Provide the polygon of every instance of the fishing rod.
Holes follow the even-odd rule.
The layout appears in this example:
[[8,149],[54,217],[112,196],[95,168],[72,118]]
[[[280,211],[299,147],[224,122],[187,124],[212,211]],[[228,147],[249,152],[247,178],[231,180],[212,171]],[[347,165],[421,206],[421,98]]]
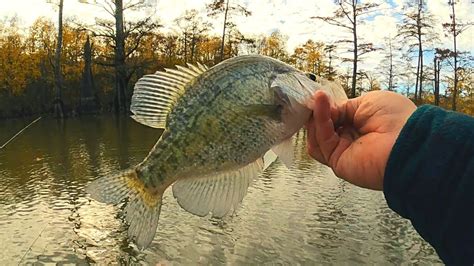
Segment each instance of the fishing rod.
[[12,141],[19,135],[29,127],[41,119],[42,118],[41,116],[39,117],[26,126],[18,132],[5,143],[1,146],[0,145],[0,150],[2,149],[8,144]]

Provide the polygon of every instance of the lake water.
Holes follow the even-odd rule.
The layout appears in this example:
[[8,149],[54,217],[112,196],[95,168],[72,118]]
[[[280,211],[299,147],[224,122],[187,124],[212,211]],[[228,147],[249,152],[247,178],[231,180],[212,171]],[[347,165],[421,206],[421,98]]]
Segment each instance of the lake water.
[[[335,177],[328,168],[308,158],[305,153],[304,132],[300,132],[295,142],[297,153],[297,163],[289,170],[278,161],[254,181],[240,207],[233,215],[220,220],[207,217],[198,217],[180,209],[169,189],[165,194],[157,233],[151,247],[140,252],[127,241],[125,225],[121,222],[120,209],[90,200],[84,192],[84,186],[96,178],[134,165],[144,158],[159,137],[160,131],[142,126],[126,117],[117,118],[100,116],[68,119],[61,123],[51,119],[42,119],[27,130],[0,152],[0,265],[41,263],[39,264],[152,264],[159,263],[180,265],[253,264],[359,264],[441,263],[434,250],[415,232],[410,223],[387,208],[383,193],[358,188]],[[33,119],[0,121],[0,145],[28,123]]]

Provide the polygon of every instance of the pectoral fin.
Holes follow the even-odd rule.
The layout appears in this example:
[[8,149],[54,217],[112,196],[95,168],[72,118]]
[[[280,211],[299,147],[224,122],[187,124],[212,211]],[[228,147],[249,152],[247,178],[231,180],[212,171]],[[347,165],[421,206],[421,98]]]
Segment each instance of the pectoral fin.
[[285,165],[288,169],[289,168],[294,164],[294,146],[292,142],[292,138],[288,138],[288,139],[273,147],[272,150],[280,159]]
[[238,113],[240,115],[253,116],[251,117],[262,116],[268,117],[274,120],[281,121],[281,114],[282,106],[278,105],[268,104],[249,104],[251,105],[246,105],[239,108]]
[[266,170],[278,157],[274,151],[270,150],[266,152],[263,157],[264,167],[263,165],[263,170]]

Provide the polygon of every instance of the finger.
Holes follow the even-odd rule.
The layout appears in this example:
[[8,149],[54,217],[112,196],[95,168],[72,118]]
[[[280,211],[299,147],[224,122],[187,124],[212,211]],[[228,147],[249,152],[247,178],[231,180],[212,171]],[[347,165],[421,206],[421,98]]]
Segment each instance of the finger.
[[333,121],[336,126],[337,127],[345,125],[354,126],[354,118],[360,105],[361,101],[361,99],[365,96],[360,96],[360,97],[352,99],[350,99],[344,102],[334,106],[334,107],[331,111],[331,117]]
[[316,133],[315,126],[313,118],[311,118],[309,122],[306,124],[307,132],[307,147],[309,155],[316,160],[323,164],[327,165],[327,161],[324,158],[321,151],[316,139]]
[[[347,180],[347,169],[351,169],[350,165],[355,162],[352,152],[354,152],[350,148],[353,143],[355,139],[353,136],[353,129],[350,127],[341,127],[337,130],[339,137],[339,141],[335,148],[334,148],[330,163],[332,166],[336,174],[337,175]],[[344,160],[345,157],[348,160]]]
[[319,91],[314,95],[314,101],[315,105],[313,111],[314,120],[315,126],[315,130],[316,140],[320,148],[322,154],[326,162],[331,163],[331,157],[339,141],[339,136],[335,131],[333,122],[331,118],[331,113],[330,102],[329,98],[326,93]]

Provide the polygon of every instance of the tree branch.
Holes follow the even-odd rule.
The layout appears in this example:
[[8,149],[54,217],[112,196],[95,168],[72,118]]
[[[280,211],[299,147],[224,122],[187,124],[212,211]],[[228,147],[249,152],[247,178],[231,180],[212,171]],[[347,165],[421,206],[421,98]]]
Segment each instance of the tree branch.
[[353,25],[354,25],[354,21],[350,18],[349,14],[345,9],[343,5],[344,3],[342,0],[339,4],[343,13],[351,23]]
[[338,21],[334,18],[330,17],[326,17],[314,16],[315,17],[311,17],[311,19],[318,19],[323,21],[331,25],[340,27],[348,29],[352,32],[353,30],[353,28],[342,23],[343,22]]

